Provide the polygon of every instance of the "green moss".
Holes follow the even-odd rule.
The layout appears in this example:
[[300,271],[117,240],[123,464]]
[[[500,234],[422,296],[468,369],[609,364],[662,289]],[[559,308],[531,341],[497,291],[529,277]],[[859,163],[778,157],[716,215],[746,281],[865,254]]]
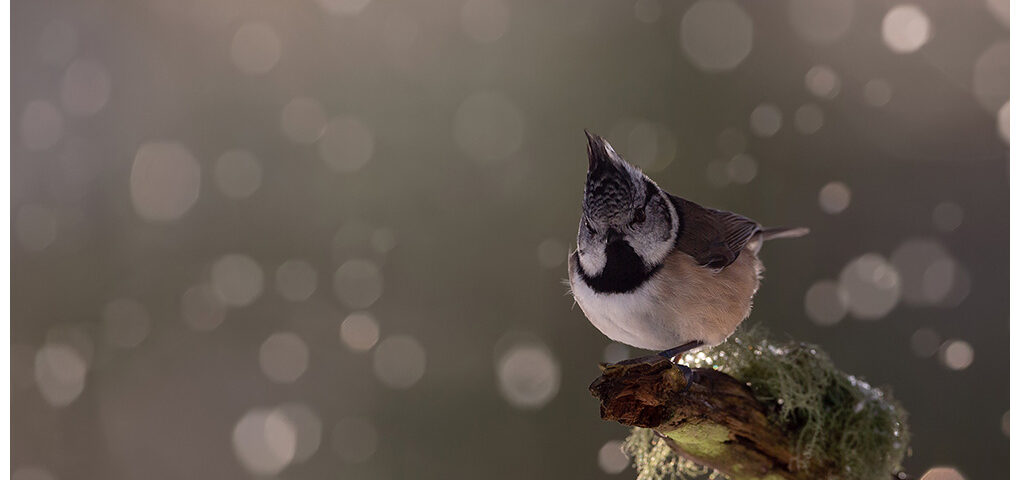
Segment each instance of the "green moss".
[[633,461],[638,473],[637,480],[683,480],[703,476],[710,471],[675,454],[663,438],[658,436],[652,429],[634,428],[624,443],[624,451]]
[[[768,340],[766,332],[760,328],[743,329],[721,345],[685,358],[685,362],[693,367],[716,368],[748,384],[758,399],[769,406],[772,420],[796,436],[796,463],[799,468],[829,466],[828,470],[846,472],[846,478],[856,480],[887,479],[892,472],[898,471],[909,441],[905,412],[889,394],[835,368],[828,356],[816,346],[800,343],[777,344]],[[677,457],[653,433],[644,429],[634,429],[626,444],[626,450],[634,459],[640,479],[689,478],[706,472]],[[703,440],[711,436],[695,432],[694,449],[712,444]]]
[[724,426],[708,423],[693,424],[689,423],[674,431],[667,433],[667,436],[674,440],[683,450],[699,456],[708,457],[716,457],[725,452],[725,443],[729,438],[729,430]]

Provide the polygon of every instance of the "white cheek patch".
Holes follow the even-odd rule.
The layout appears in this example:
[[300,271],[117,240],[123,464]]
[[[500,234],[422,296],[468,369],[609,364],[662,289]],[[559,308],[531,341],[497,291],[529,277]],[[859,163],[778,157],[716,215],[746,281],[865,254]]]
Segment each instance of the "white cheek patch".
[[579,251],[579,262],[585,274],[589,276],[596,276],[601,273],[605,266],[607,261],[604,245],[591,245],[582,247]]
[[645,250],[647,256],[645,259],[649,264],[648,266],[659,265],[673,249],[673,242],[656,241],[646,247]]
[[636,251],[641,252],[643,259],[647,262],[649,267],[655,265],[659,264],[673,251],[677,234],[678,215],[672,202],[666,196],[660,189],[659,194],[665,203],[670,217],[670,221],[668,227],[668,238],[664,239],[657,237],[645,241],[640,245],[632,245]]

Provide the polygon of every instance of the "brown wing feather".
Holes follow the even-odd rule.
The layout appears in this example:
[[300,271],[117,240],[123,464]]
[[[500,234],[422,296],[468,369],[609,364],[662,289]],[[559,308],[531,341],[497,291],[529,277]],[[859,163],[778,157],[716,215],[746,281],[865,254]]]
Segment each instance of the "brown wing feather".
[[675,196],[671,196],[680,216],[681,230],[677,243],[677,248],[695,259],[700,265],[715,269],[722,269],[735,261],[754,235],[762,230],[761,224],[735,213],[708,208]]

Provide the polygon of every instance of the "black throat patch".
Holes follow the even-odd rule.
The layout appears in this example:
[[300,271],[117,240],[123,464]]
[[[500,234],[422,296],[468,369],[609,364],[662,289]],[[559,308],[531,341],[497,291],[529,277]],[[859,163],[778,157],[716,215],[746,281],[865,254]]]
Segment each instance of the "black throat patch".
[[577,269],[583,281],[597,293],[627,293],[635,290],[648,280],[660,269],[661,265],[648,268],[629,244],[624,241],[620,240],[609,243],[606,248],[606,265],[599,274],[594,276],[589,275],[580,264],[579,253],[575,252],[573,260],[577,262]]

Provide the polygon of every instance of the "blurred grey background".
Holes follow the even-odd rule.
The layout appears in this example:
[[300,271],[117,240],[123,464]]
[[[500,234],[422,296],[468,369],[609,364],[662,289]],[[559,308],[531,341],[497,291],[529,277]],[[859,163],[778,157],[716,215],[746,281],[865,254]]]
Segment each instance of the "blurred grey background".
[[768,270],[750,322],[766,324],[777,337],[816,342],[845,370],[891,390],[910,412],[914,439],[906,470],[930,479],[1003,478],[1008,466],[1007,294],[1008,8],[1007,0],[895,2],[858,0],[698,1],[320,0],[14,0],[12,8],[12,464],[16,480],[234,478],[633,478],[618,447],[627,429],[601,420],[587,389],[600,361],[642,354],[602,338],[566,296],[564,260],[573,244],[586,165],[583,127],[607,136],[621,153],[674,193],[770,224],[810,226],[810,237],[770,244],[763,254]]

